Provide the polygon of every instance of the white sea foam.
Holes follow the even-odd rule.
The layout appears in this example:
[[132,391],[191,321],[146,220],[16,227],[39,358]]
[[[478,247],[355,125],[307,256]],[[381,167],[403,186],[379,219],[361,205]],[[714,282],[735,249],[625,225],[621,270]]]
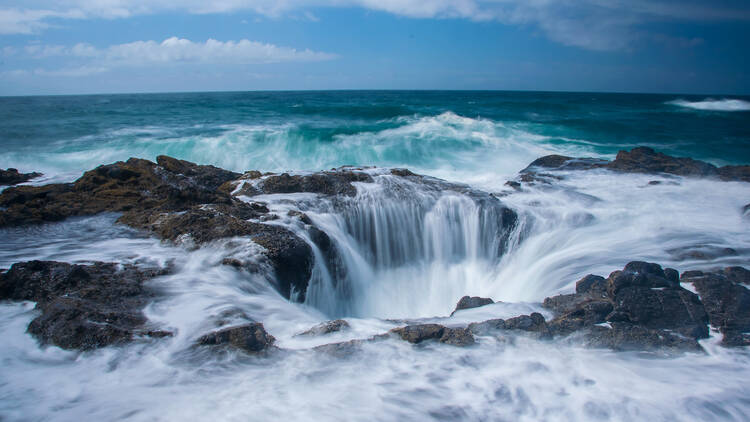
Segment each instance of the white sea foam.
[[734,99],[723,99],[719,100],[713,99],[707,99],[700,101],[690,101],[678,99],[667,103],[669,104],[692,109],[707,111],[750,111],[750,102],[744,100]]

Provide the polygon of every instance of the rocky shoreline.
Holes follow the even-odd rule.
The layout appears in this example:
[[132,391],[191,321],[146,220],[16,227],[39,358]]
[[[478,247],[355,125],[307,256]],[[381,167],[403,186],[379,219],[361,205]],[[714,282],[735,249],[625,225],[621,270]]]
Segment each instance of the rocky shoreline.
[[[67,218],[110,212],[122,213],[117,222],[141,230],[168,242],[195,248],[226,238],[247,237],[262,248],[262,255],[276,276],[278,292],[288,299],[304,302],[314,263],[313,250],[301,233],[332,261],[336,260],[335,244],[303,212],[291,211],[281,216],[255,197],[272,194],[310,193],[341,201],[357,195],[356,183],[372,183],[372,175],[364,168],[346,167],[308,174],[278,174],[250,171],[242,174],[159,155],[156,162],[135,158],[94,168],[73,183],[10,187],[0,193],[0,228],[61,221]],[[367,342],[392,337],[416,344],[432,341],[458,346],[471,346],[485,336],[529,335],[541,341],[572,341],[590,347],[624,350],[683,352],[703,350],[698,341],[709,336],[709,326],[721,333],[724,347],[750,346],[750,271],[740,267],[729,267],[710,272],[692,271],[683,272],[636,260],[606,277],[588,275],[576,283],[576,292],[547,298],[540,304],[554,316],[547,321],[541,313],[475,322],[462,326],[417,323],[404,325],[372,338],[318,346],[318,350],[345,352]],[[0,274],[0,300],[34,301],[40,313],[28,326],[28,332],[44,344],[51,344],[66,349],[85,350],[174,335],[148,322],[141,309],[161,293],[150,287],[150,280],[170,273],[170,268],[147,268],[99,262],[83,265],[46,261],[18,262]],[[551,172],[596,170],[713,178],[728,181],[750,182],[750,166],[717,167],[701,161],[672,157],[642,147],[620,152],[614,161],[556,156],[541,157],[507,184],[517,190],[527,185],[552,183],[563,176]],[[195,341],[196,346],[229,347],[253,353],[276,349],[275,340],[260,323],[253,321],[205,333]],[[414,174],[406,169],[392,169],[389,174],[438,191],[471,192],[468,187]],[[475,194],[501,210],[501,228],[507,232],[517,222],[517,215],[494,195]],[[298,335],[321,336],[348,329],[346,320],[334,320],[311,328]],[[466,296],[459,301],[454,312],[492,304],[492,299]],[[255,263],[227,257],[222,263],[244,271],[258,271]],[[296,220],[302,232],[296,232],[272,222],[280,218]],[[750,215],[750,203],[740,213]]]

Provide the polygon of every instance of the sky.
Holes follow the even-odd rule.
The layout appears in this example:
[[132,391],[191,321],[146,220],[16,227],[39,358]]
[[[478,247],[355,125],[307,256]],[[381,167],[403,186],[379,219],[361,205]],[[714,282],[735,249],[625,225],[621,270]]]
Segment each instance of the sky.
[[196,91],[370,89],[527,90],[684,93],[728,95],[750,95],[750,0],[275,0],[0,0],[0,95],[28,95]]

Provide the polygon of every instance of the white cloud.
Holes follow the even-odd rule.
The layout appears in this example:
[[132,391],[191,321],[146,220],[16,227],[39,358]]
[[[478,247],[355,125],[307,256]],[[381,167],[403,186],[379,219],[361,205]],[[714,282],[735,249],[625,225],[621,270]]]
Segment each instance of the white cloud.
[[151,41],[139,41],[114,45],[104,48],[97,48],[89,44],[80,43],[70,47],[58,45],[42,45],[34,44],[26,46],[24,50],[29,57],[37,59],[52,57],[69,58],[79,64],[77,66],[55,70],[36,69],[32,74],[44,76],[85,76],[105,72],[113,68],[161,65],[188,63],[204,63],[229,65],[250,64],[261,64],[285,62],[305,62],[329,60],[338,57],[334,54],[313,51],[308,49],[301,50],[243,39],[238,41],[221,41],[210,39],[204,42],[195,42],[184,38],[171,37],[161,42]]
[[638,25],[662,21],[685,21],[750,20],[750,7],[734,0],[716,0],[709,3],[699,0],[211,0],[26,0],[14,8],[0,9],[0,33],[34,33],[49,27],[53,19],[122,18],[145,14],[177,12],[200,14],[248,11],[271,17],[278,17],[290,12],[301,11],[303,17],[313,7],[358,7],[413,18],[456,18],[480,21],[495,20],[506,24],[527,25],[540,29],[551,39],[562,44],[597,50],[607,50],[623,48],[642,35]]

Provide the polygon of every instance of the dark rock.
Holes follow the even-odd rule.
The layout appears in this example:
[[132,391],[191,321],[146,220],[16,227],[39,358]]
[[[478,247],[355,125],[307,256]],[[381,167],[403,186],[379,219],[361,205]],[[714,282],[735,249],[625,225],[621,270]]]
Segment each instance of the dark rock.
[[415,176],[417,175],[407,169],[399,168],[395,168],[390,170],[390,174],[398,176],[402,177]]
[[543,339],[551,338],[551,333],[547,325],[544,317],[539,313],[536,312],[529,315],[522,315],[504,320],[505,330],[520,330],[534,333],[538,338]]
[[0,169],[0,185],[14,185],[20,183],[26,182],[34,178],[42,176],[42,174],[37,172],[27,173],[20,173],[17,169],[13,168],[9,168],[6,170]]
[[450,328],[446,327],[444,330],[442,335],[438,340],[442,343],[450,344],[456,346],[467,346],[475,344],[475,340],[470,330],[466,328]]
[[190,206],[211,203],[231,203],[231,198],[226,194],[218,191],[218,187],[225,182],[240,175],[210,166],[202,166],[161,156],[159,160],[166,168],[146,160],[132,158],[127,161],[101,166],[87,172],[72,184],[56,184],[41,186],[22,186],[7,189],[0,194],[0,206],[5,208],[0,214],[0,226],[40,223],[48,221],[58,221],[71,216],[91,215],[103,212],[181,211]]
[[743,215],[750,215],[750,204],[748,204],[743,207]]
[[640,261],[634,261],[627,264],[622,271],[615,271],[605,280],[600,277],[590,275],[576,283],[576,294],[560,295],[545,299],[543,306],[555,312],[556,316],[548,325],[551,331],[556,335],[567,335],[605,322],[616,323],[626,323],[638,328],[634,333],[646,333],[650,330],[664,331],[669,330],[694,339],[704,338],[708,336],[708,318],[702,302],[698,296],[680,286],[677,272],[673,269],[664,270],[657,264]]
[[585,343],[589,347],[606,348],[618,351],[644,351],[699,352],[703,350],[695,339],[683,336],[678,334],[663,330],[650,329],[633,324],[621,322],[612,322],[611,328],[598,326],[588,327],[583,334]]
[[744,279],[747,270],[736,267],[730,267],[721,272],[713,273],[684,273],[680,281],[692,283],[700,296],[712,326],[718,329],[724,335],[722,343],[728,346],[741,346],[746,345],[747,336],[743,334],[750,332],[750,289],[735,281]]
[[481,322],[477,322],[469,324],[468,328],[473,334],[478,335],[486,335],[498,331],[505,329],[505,321],[502,319],[492,319]]
[[32,261],[14,264],[6,273],[0,275],[0,299],[36,301],[41,314],[30,323],[28,331],[44,344],[54,344],[62,348],[86,350],[130,341],[139,336],[154,337],[164,337],[172,333],[150,329],[147,324],[147,320],[141,311],[153,294],[144,287],[144,282],[153,277],[164,274],[166,270],[156,269],[140,269],[133,266],[99,262],[89,265],[77,265],[48,261]]
[[504,184],[514,189],[515,190],[519,190],[521,189],[521,185],[519,182],[513,181],[508,181]]
[[495,303],[491,298],[487,298],[464,296],[458,302],[454,310],[451,314],[451,316],[460,310],[475,308]]
[[402,339],[411,343],[417,344],[427,340],[437,340],[443,343],[459,346],[466,346],[474,344],[474,338],[469,329],[461,328],[450,328],[437,324],[419,324],[393,329],[391,332],[399,335]]
[[750,182],[750,166],[746,165],[741,166],[725,166],[718,168],[718,172],[719,176],[722,180],[731,181],[739,181]]
[[[533,182],[540,181],[535,173],[537,169],[572,170],[585,170],[603,168],[619,172],[656,174],[661,173],[693,177],[715,177],[728,181],[741,181],[750,182],[750,166],[726,166],[719,168],[709,163],[684,157],[673,157],[656,151],[647,147],[638,147],[628,151],[619,151],[615,159],[610,162],[603,160],[588,158],[575,158],[557,155],[553,155],[542,157],[534,161],[522,171],[521,182]],[[649,185],[661,184],[659,181],[650,181]],[[527,181],[522,177],[526,175]]]
[[403,340],[416,344],[429,339],[439,339],[443,334],[445,327],[438,324],[420,324],[418,325],[411,325],[391,330],[394,333],[400,336],[402,340]]
[[340,170],[320,172],[307,175],[296,175],[292,176],[287,173],[269,176],[262,180],[259,185],[260,191],[265,194],[307,192],[328,195],[339,195],[354,196],[356,193],[356,189],[352,182],[372,182],[372,177],[366,173],[350,170],[345,168]]
[[750,271],[742,267],[738,266],[733,266],[731,267],[727,267],[723,269],[723,274],[732,282],[736,283],[740,283],[750,285]]
[[312,336],[323,335],[344,330],[348,330],[350,326],[348,322],[339,318],[338,320],[326,321],[296,335],[301,336]]
[[251,353],[261,352],[272,348],[275,341],[274,337],[267,333],[262,324],[256,322],[223,329],[201,336],[197,341],[197,345],[220,346],[224,346],[231,347]]
[[738,252],[732,248],[715,246],[713,245],[694,245],[686,248],[672,249],[666,251],[671,254],[673,258],[680,261],[691,260],[711,260],[722,257],[731,256],[737,256]]
[[717,175],[717,168],[711,164],[689,158],[683,158],[673,157],[656,151],[647,147],[638,147],[628,151],[619,151],[615,160],[605,166],[607,168],[622,172],[649,173],[665,173],[686,176],[712,176]]
[[330,343],[314,347],[313,350],[319,352],[327,353],[335,357],[342,358],[347,357],[361,350],[362,346],[365,342],[364,340],[354,339],[356,340],[351,340],[342,342]]

